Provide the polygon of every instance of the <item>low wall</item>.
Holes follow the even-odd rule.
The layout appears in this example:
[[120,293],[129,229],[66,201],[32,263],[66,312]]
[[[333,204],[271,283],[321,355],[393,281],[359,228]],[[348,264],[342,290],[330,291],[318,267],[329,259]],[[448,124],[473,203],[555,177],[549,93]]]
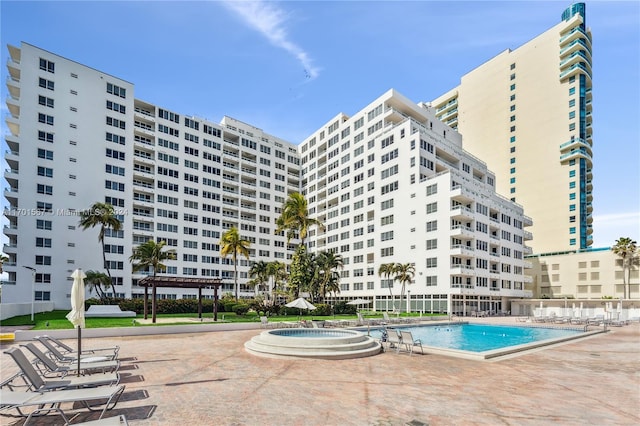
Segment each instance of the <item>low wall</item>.
[[[17,316],[26,315],[31,315],[31,303],[0,303],[0,320],[3,320]],[[54,302],[49,301],[45,302],[34,302],[34,313],[49,312],[54,310]]]
[[[96,328],[82,329],[81,334],[82,338],[92,338],[134,336],[191,333],[242,330],[261,329],[260,322],[243,323],[194,324],[182,325],[152,326],[120,327],[106,328]],[[65,329],[63,330],[15,330],[15,341],[26,341],[33,340],[34,336],[47,335],[61,339],[77,338],[78,334],[77,329]]]

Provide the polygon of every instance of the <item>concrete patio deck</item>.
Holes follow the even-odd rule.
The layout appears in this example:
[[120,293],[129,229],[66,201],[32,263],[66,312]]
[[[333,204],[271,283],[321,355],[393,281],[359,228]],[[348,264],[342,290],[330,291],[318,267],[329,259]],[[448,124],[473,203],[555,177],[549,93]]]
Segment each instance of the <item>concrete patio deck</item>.
[[[120,345],[122,383],[127,386],[122,399],[106,416],[125,414],[131,425],[242,425],[522,425],[640,425],[640,324],[634,323],[592,337],[535,350],[522,355],[489,361],[474,361],[435,355],[421,355],[389,352],[367,358],[335,361],[323,360],[273,359],[250,355],[244,350],[243,343],[259,333],[261,329],[160,335],[93,338],[83,338],[83,348]],[[2,354],[0,363],[2,379],[18,370],[9,356]],[[96,419],[95,414],[80,408],[71,423]],[[513,318],[473,319],[473,322],[503,322],[518,326]],[[0,425],[22,424],[24,419],[0,416]],[[38,420],[37,425],[60,424],[60,417],[49,416]]]

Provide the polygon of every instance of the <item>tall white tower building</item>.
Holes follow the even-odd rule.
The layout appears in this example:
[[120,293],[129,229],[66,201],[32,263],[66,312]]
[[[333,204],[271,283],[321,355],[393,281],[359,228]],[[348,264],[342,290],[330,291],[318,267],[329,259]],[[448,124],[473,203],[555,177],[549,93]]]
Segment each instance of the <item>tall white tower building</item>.
[[535,236],[530,245],[536,253],[586,249],[592,245],[592,181],[593,177],[592,80],[592,35],[586,24],[586,7],[584,3],[575,3],[564,11],[558,24],[514,50],[506,50],[463,76],[459,85],[432,102],[438,118],[461,133],[465,142],[465,149],[486,161],[489,168],[496,173],[496,189],[523,206],[534,221],[532,231]]

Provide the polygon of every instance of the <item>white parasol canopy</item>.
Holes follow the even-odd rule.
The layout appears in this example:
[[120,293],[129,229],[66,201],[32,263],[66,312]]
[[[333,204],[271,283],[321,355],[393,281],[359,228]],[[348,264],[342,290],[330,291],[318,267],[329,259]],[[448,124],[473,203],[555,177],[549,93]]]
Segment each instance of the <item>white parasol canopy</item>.
[[366,305],[371,303],[371,300],[364,299],[360,298],[347,302],[347,305]]
[[287,303],[285,306],[289,307],[303,309],[314,310],[317,308],[316,307],[305,299],[301,297],[300,297],[291,302]]
[[81,328],[85,328],[85,312],[84,310],[85,294],[84,278],[87,278],[82,269],[78,268],[71,275],[73,282],[71,292],[71,302],[72,310],[65,317],[77,328],[78,336],[77,372],[80,376],[81,333]]

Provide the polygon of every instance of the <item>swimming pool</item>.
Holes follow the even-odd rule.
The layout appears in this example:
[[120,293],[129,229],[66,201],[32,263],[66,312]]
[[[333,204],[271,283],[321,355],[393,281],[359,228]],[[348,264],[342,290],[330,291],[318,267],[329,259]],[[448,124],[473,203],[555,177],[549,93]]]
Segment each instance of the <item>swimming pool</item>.
[[[410,331],[414,339],[419,339],[424,347],[428,347],[432,353],[439,353],[470,358],[486,359],[522,351],[533,348],[582,337],[596,333],[591,331],[587,333],[577,329],[568,329],[474,324],[462,323],[464,324],[446,324],[415,326],[403,326],[388,328],[391,333],[394,329]],[[371,329],[371,336],[377,338],[382,336],[383,329]]]

